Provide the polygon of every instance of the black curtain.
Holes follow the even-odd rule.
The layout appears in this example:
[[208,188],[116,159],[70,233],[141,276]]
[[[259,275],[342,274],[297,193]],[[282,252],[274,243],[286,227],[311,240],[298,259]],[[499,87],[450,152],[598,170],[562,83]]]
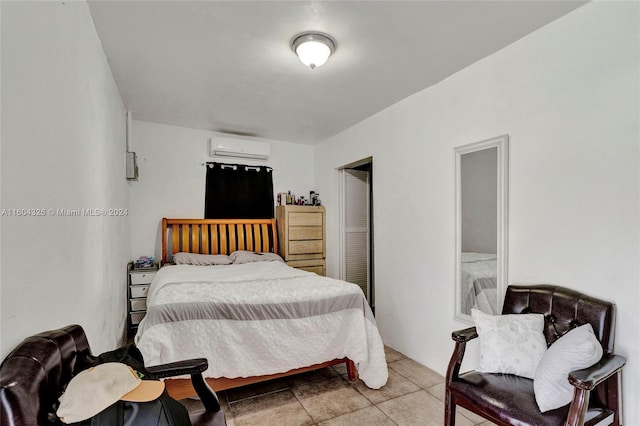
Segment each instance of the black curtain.
[[205,219],[237,219],[260,218],[274,218],[274,203],[272,173],[272,169],[264,166],[251,166],[235,164],[207,163],[205,205]]

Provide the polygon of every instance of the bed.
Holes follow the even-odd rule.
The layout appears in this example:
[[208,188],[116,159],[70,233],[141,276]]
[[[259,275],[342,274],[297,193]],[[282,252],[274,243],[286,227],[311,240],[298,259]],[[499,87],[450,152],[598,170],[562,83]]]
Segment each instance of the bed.
[[478,309],[489,314],[498,314],[497,309],[497,257],[495,254],[463,252],[461,258],[461,293],[462,313],[469,315],[471,314],[471,309]]
[[[371,311],[361,290],[357,285],[288,267],[276,255],[278,245],[275,219],[237,220],[166,219],[162,220],[162,266],[150,286],[147,302],[147,314],[140,324],[135,340],[149,366],[188,358],[207,357],[210,367],[204,374],[210,387],[218,391],[334,365],[345,363],[350,381],[357,375],[370,388],[379,388],[387,382],[387,369],[383,346]],[[196,394],[187,378],[166,380],[167,391],[175,398],[181,399]],[[187,263],[224,263],[211,266],[187,264],[173,264],[174,257],[181,263],[187,257]]]

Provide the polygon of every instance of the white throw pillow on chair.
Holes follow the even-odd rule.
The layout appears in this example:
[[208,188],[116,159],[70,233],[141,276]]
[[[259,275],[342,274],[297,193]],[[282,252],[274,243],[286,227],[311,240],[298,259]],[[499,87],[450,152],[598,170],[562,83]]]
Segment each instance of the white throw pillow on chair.
[[524,314],[490,315],[472,308],[471,315],[475,323],[480,342],[480,364],[476,371],[490,373],[498,373],[511,374],[533,379],[539,362],[547,349],[546,340],[543,333],[544,323],[544,316],[540,314]]
[[561,337],[549,347],[539,364],[534,379],[534,390],[536,401],[541,412],[544,412],[558,408],[570,403],[573,398],[574,388],[568,381],[569,372],[592,366],[602,358],[603,352],[602,346],[595,336],[591,325],[587,323],[569,331]]

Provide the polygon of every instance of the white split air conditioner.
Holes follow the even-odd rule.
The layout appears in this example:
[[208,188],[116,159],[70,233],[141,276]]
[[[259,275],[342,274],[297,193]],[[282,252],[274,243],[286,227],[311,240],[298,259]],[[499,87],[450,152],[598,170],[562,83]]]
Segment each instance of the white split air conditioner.
[[215,136],[210,138],[209,153],[210,156],[217,156],[243,158],[265,160],[270,156],[271,146],[269,142],[253,139],[247,139],[223,136]]

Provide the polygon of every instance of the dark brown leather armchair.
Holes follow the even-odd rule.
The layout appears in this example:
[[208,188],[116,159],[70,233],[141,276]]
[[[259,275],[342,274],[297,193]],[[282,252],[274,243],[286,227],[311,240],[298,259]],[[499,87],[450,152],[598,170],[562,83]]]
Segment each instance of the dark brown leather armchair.
[[603,357],[598,363],[589,368],[569,373],[568,381],[575,387],[573,402],[569,405],[543,413],[539,411],[534,395],[533,380],[508,374],[481,373],[474,371],[459,374],[467,342],[477,337],[475,326],[451,333],[455,346],[448,368],[446,380],[445,425],[454,426],[456,406],[461,406],[499,425],[594,425],[605,420],[602,424],[620,425],[618,388],[621,371],[626,362],[625,358],[613,354],[615,319],[615,304],[593,298],[566,288],[547,285],[531,286],[509,286],[506,292],[502,314],[542,313],[545,317],[545,335],[548,346],[571,329],[589,322],[603,348]]
[[[73,376],[92,365],[94,359],[83,329],[78,325],[71,325],[66,327],[41,333],[27,338],[7,356],[0,367],[0,426],[24,426],[57,425],[61,424],[55,415],[58,399]],[[202,358],[147,368],[148,373],[160,378],[189,374],[192,379],[194,387],[205,407],[205,412],[191,416],[192,425],[226,426],[225,416],[221,410],[216,396],[206,384],[201,373],[208,368],[207,360]]]

